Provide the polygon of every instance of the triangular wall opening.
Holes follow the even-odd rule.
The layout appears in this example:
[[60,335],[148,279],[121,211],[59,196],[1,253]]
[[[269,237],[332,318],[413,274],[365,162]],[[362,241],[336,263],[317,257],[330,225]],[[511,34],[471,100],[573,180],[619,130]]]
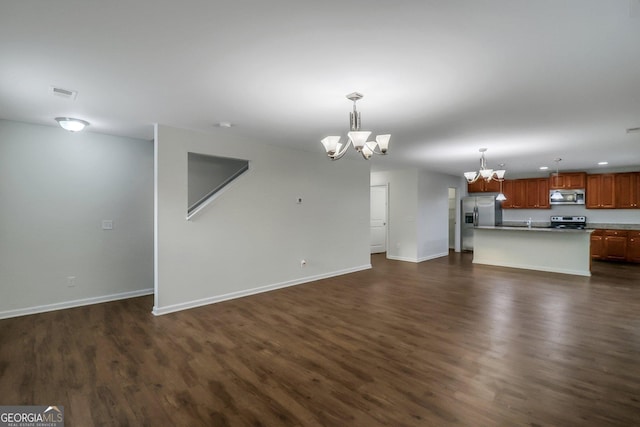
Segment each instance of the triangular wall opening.
[[189,152],[188,155],[188,196],[187,219],[189,219],[216,198],[230,183],[249,170],[249,161],[247,160],[215,156]]

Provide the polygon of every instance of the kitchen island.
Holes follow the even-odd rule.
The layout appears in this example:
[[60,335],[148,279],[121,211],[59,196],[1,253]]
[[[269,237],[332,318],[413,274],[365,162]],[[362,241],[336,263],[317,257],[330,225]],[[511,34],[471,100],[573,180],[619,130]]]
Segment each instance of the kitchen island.
[[480,226],[474,228],[474,250],[473,263],[543,271],[585,276],[591,276],[590,235],[593,230],[586,230],[518,227]]

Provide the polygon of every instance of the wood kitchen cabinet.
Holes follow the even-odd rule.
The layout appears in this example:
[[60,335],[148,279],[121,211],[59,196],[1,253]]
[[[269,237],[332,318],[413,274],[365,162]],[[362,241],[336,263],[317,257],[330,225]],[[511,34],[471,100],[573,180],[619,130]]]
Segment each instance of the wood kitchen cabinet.
[[550,209],[549,194],[549,188],[548,179],[544,178],[535,178],[533,179],[527,179],[505,180],[503,183],[503,193],[507,199],[501,203],[503,209]]
[[614,178],[615,184],[615,207],[623,209],[636,209],[640,208],[640,172],[632,172],[630,173],[616,173]]
[[586,208],[591,209],[606,208],[611,209],[615,207],[615,174],[596,174],[594,175],[587,175],[586,188]]
[[570,173],[564,173],[552,174],[549,179],[549,189],[586,189],[586,178],[587,176],[585,172],[572,172]]
[[624,261],[636,263],[640,263],[640,230],[625,230],[597,229],[592,232],[590,238],[590,252],[591,258],[597,260]]
[[525,207],[525,202],[526,180],[522,179],[516,180],[505,180],[503,183],[503,193],[507,199],[502,202],[502,209],[519,209]]
[[591,233],[590,239],[590,253],[592,259],[604,259],[606,258],[604,250],[604,230],[596,230]]
[[531,209],[550,209],[549,188],[549,181],[545,178],[526,179],[526,198],[525,207]]
[[503,202],[502,200],[501,205],[503,209],[510,209],[515,208],[514,201],[514,197],[513,186],[514,180],[504,180],[503,183],[503,191],[502,191],[506,198]]
[[628,237],[627,248],[627,261],[636,263],[640,263],[640,231],[629,231]]
[[468,183],[468,193],[487,192],[493,192],[498,193],[500,190],[500,185],[499,181],[495,180],[487,181],[481,178],[473,183]]
[[625,261],[627,257],[627,248],[628,232],[624,230],[605,230],[604,235],[604,251],[607,260]]

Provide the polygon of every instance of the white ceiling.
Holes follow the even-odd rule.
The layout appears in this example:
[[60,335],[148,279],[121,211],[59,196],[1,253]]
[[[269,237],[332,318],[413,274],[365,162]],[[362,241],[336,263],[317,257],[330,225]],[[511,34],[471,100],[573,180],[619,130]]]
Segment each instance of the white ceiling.
[[[0,3],[0,118],[55,126],[55,116],[72,116],[90,121],[90,131],[152,139],[154,122],[210,132],[227,132],[325,154],[318,140],[329,134],[346,134],[351,103],[344,95],[357,90],[366,96],[357,103],[365,129],[392,135],[389,155],[372,160],[375,170],[408,164],[456,175],[478,167],[479,147],[486,147],[489,167],[505,162],[508,175],[536,176],[540,165],[554,166],[553,158],[562,157],[561,170],[594,170],[598,161],[607,160],[611,169],[640,166],[640,133],[626,134],[625,129],[640,126],[640,0],[315,0],[184,0],[57,0],[53,1],[4,1]],[[75,102],[49,94],[51,85],[79,91]],[[221,120],[235,124],[230,130],[214,127]]]

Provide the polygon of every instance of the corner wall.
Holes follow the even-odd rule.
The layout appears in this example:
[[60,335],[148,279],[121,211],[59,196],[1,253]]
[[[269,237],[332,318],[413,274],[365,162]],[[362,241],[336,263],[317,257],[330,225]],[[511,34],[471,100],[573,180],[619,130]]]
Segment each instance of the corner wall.
[[417,262],[418,240],[419,235],[417,223],[418,207],[418,169],[402,169],[371,173],[371,185],[388,185],[388,237],[387,258],[404,261]]
[[[332,163],[323,155],[271,146],[240,138],[225,130],[210,135],[156,124],[156,247],[155,314],[162,314],[360,270],[370,268],[369,238],[369,163],[360,159],[352,160],[345,158]],[[186,221],[187,199],[187,152],[245,159],[250,160],[250,170],[227,191],[191,220]],[[295,203],[299,197],[303,199],[302,204]],[[307,261],[305,267],[300,266],[303,259]]]
[[[463,178],[417,169],[401,169],[388,171],[375,172],[371,173],[371,185],[389,185],[389,214],[388,229],[389,241],[387,253],[387,258],[392,259],[413,262],[419,262],[448,255],[449,246],[448,239],[448,217],[449,209],[448,190],[451,186],[457,189],[457,199],[456,203],[459,207],[460,196],[466,189],[466,183],[463,187]],[[459,237],[459,223],[455,234]]]
[[[460,200],[461,189],[467,185],[462,178],[455,176],[421,170],[419,174],[418,203],[419,218],[418,229],[419,239],[417,257],[421,261],[449,255],[449,188],[456,188],[456,236],[459,236]],[[457,252],[461,249],[458,237],[456,243]]]
[[[59,128],[0,120],[0,319],[152,293],[153,283],[153,143],[148,141],[85,132],[71,133]],[[113,220],[113,230],[102,230],[102,220]],[[70,288],[68,277],[75,277]]]

